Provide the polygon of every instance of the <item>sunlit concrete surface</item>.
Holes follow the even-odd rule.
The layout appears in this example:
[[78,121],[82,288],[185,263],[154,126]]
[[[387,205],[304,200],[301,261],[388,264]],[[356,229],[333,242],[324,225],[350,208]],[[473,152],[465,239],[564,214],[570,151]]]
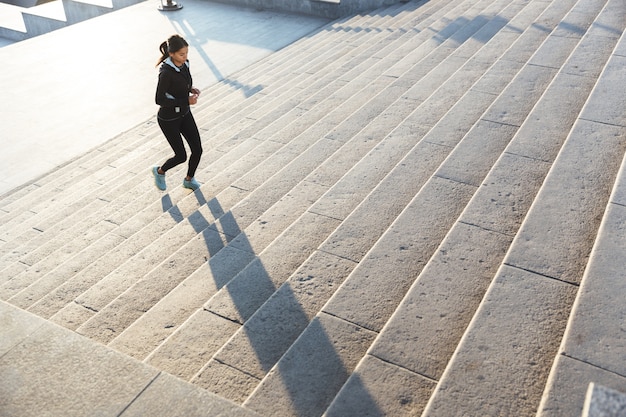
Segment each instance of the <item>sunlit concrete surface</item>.
[[1,102],[0,117],[0,165],[3,174],[0,178],[0,195],[24,184],[92,148],[152,117],[157,110],[154,99],[160,43],[176,32],[184,36],[190,43],[189,57],[195,85],[200,89],[231,76],[239,70],[306,35],[328,22],[320,18],[241,8],[199,0],[182,0],[183,9],[171,12],[162,12],[157,9],[158,2],[148,1],[37,37],[3,46],[0,50],[3,69],[0,79]]

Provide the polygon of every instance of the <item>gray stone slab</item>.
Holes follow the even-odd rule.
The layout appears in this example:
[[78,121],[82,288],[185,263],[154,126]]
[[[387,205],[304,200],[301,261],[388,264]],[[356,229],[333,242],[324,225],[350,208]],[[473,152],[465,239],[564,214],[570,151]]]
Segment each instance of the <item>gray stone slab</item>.
[[[513,78],[523,67],[524,63],[504,59],[500,59],[480,78],[472,88],[472,91],[485,93],[496,96],[500,94]],[[493,97],[491,101],[496,100]]]
[[440,246],[387,323],[369,353],[388,362],[436,380],[440,379],[446,366],[493,279],[512,239],[504,235],[461,223],[457,223]]
[[529,65],[534,65],[550,67],[556,69],[560,69],[562,65],[567,59],[571,52],[577,45],[579,42],[579,38],[571,38],[553,35],[548,37],[537,51],[528,62]]
[[328,217],[310,213],[306,213],[288,229],[254,261],[249,265],[205,304],[203,308],[242,324],[268,299],[315,250],[338,225],[340,221]]
[[314,320],[253,393],[243,405],[264,415],[322,415],[337,393],[366,352],[377,334],[335,317],[320,314]]
[[555,29],[553,33],[557,36],[580,38],[584,35],[586,31],[591,25],[604,6],[606,2],[605,0],[595,0],[584,3],[577,3],[572,9],[564,18]]
[[614,373],[583,361],[560,354],[557,357],[540,406],[537,411],[537,417],[582,416],[587,390],[591,383],[598,384],[618,390],[626,393],[626,377]]
[[488,121],[480,120],[467,134],[442,165],[434,174],[439,177],[479,187],[492,166],[497,160],[517,131],[517,126]]
[[52,325],[45,325],[35,332],[0,358],[0,376],[3,382],[0,388],[0,395],[3,413],[7,415],[24,416],[83,416],[87,413],[102,416],[118,416],[150,383],[158,374],[157,370],[91,341],[65,329]]
[[615,48],[614,53],[616,56],[625,57],[626,55],[626,36],[622,35],[621,39],[618,43],[617,47]]
[[588,34],[592,34],[595,36],[602,36],[614,38],[617,40],[623,33],[624,27],[624,23],[626,16],[626,11],[623,6],[623,3],[619,0],[609,0],[594,22],[588,30]]
[[[507,257],[506,263],[527,270],[573,283],[580,282],[592,245],[626,146],[624,128],[596,123],[582,121],[577,123],[571,136],[564,146],[516,238],[517,243]],[[561,243],[569,242],[567,246]]]
[[[492,104],[496,97],[496,95],[473,90],[470,90],[438,121],[431,120],[430,122],[435,124],[424,138],[425,141],[450,148],[454,148],[477,121],[486,109]],[[409,125],[415,125],[420,126],[425,122],[427,126],[433,126],[428,124],[430,116],[419,112],[414,114],[408,121]],[[404,125],[399,129],[405,129]]]
[[460,221],[511,236],[515,235],[533,202],[534,198],[551,166],[550,164],[539,160],[511,154],[504,152],[493,168],[462,215]]
[[588,396],[583,413],[583,417],[618,417],[626,415],[626,394],[604,387],[593,384],[589,387]]
[[[556,24],[553,22],[559,18],[552,17],[555,13],[554,9],[551,7],[543,14],[551,17],[546,18],[541,18],[523,31],[515,43],[502,57],[503,62],[517,63],[520,68],[529,60],[549,34],[552,28]],[[570,7],[570,2],[558,2],[565,8]]]
[[104,235],[96,242],[89,245],[85,245],[84,250],[78,250],[75,256],[65,261],[46,273],[36,281],[10,299],[11,304],[27,309],[42,298],[61,285],[70,277],[87,266],[99,257],[113,249],[118,245],[122,243],[124,239],[114,234],[110,233]]
[[166,414],[171,417],[260,417],[254,412],[243,408],[220,397],[165,373],[161,373],[139,397],[122,413],[119,417],[135,417],[156,416]]
[[236,403],[242,404],[259,384],[261,380],[255,377],[229,365],[213,359],[212,359],[190,380],[193,384]]
[[0,300],[0,358],[13,348],[21,343],[25,339],[44,325],[45,321],[39,317],[35,316],[8,304]]
[[623,81],[626,77],[626,57],[613,55],[607,64],[602,75],[599,79],[586,107],[581,116],[584,119],[615,125],[626,126],[626,114],[622,109],[626,108],[626,85]]
[[[96,315],[77,329],[78,332],[103,343],[108,343],[170,292],[183,280],[204,264],[210,256],[208,248],[217,240],[219,247],[223,246],[220,235],[212,230],[206,229],[206,234],[202,234],[183,246],[172,255],[164,259],[148,273],[134,282],[120,294],[99,310]],[[241,256],[248,257],[248,253]]]
[[596,78],[600,75],[608,58],[613,50],[617,40],[609,34],[601,33],[597,33],[593,36],[587,35],[580,42],[573,54],[563,66],[562,72],[575,75],[579,75],[587,77]]
[[[427,181],[451,149],[426,142],[421,142],[414,147],[350,215],[323,244],[319,249],[356,261],[360,261],[419,190]],[[397,139],[412,143],[412,139],[398,134]],[[311,210],[315,211],[325,208],[323,204],[313,206]],[[380,152],[377,158],[385,160],[385,153]],[[393,140],[387,147],[397,148]],[[356,185],[359,175],[355,175],[353,180]],[[365,170],[376,164],[363,166]]]
[[[442,84],[436,84],[437,90],[429,90],[432,94],[428,95],[426,100],[419,104],[414,106],[416,108],[413,114],[409,117],[419,123],[431,127],[437,124],[444,115],[448,111],[459,102],[469,89],[485,72],[490,63],[482,61],[469,59],[466,64],[459,68],[457,72]],[[424,89],[423,84],[419,83],[412,88],[419,89]],[[482,102],[474,103],[478,108]]]
[[122,333],[109,343],[110,347],[141,360],[147,356],[175,331],[212,296],[240,271],[254,259],[254,255],[249,252],[240,250],[227,246],[183,281],[148,311],[139,318]]
[[380,331],[432,255],[475,191],[475,187],[435,177],[420,192],[414,200],[381,238],[324,308],[327,313],[375,331]]
[[614,203],[626,206],[626,158],[623,162],[617,177],[616,184],[611,197],[611,202]]
[[551,365],[557,352],[561,337],[566,325],[569,311],[576,295],[577,287],[515,268],[502,267],[458,348],[423,415],[428,416],[494,415],[534,416],[542,395]]
[[626,292],[626,282],[624,278],[624,266],[626,262],[626,207],[611,203],[607,209],[604,222],[599,232],[597,241],[586,269],[586,273],[581,284],[580,293],[569,327],[563,350],[566,355],[621,375],[626,375],[626,363],[624,359],[626,352],[626,337],[624,333],[624,324],[626,320],[626,307],[623,296]]
[[[572,127],[585,103],[591,90],[595,84],[595,79],[591,77],[560,73],[556,77],[544,95],[530,114],[515,137],[508,146],[506,152],[551,163],[555,160]],[[573,60],[568,61],[574,66],[580,56],[581,49],[574,51]],[[590,58],[583,53],[586,58]]]
[[384,416],[407,417],[419,415],[423,409],[436,385],[435,381],[430,380],[407,370],[382,361],[367,354],[323,415],[330,417],[343,417],[347,416],[374,417]]
[[290,277],[244,325],[215,356],[216,360],[260,379],[264,377],[301,333],[355,267],[355,263],[318,250]]
[[182,379],[189,380],[200,371],[203,367],[226,341],[238,330],[239,325],[204,310],[199,310],[191,317],[157,349],[145,359],[145,362]]
[[71,301],[49,318],[49,320],[68,329],[75,330],[82,324],[94,315],[96,313],[79,304]]
[[556,74],[557,70],[552,68],[530,65],[526,65],[519,72],[514,79],[501,94],[498,98],[482,118],[494,122],[517,126],[521,126],[526,118]]
[[302,181],[296,185],[267,210],[263,213],[241,232],[244,232],[230,242],[231,245],[242,250],[250,250],[252,253],[259,254],[265,249],[282,233],[293,223],[317,200],[322,196],[327,189],[325,186],[306,181]]

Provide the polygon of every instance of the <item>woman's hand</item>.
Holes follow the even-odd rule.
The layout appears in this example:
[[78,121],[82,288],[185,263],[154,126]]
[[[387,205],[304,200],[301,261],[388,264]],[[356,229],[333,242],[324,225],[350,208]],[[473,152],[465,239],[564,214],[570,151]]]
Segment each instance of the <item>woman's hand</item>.
[[197,104],[198,98],[198,94],[195,94],[195,93],[189,96],[189,103],[190,105],[194,105]]
[[194,87],[192,87],[190,91],[191,91],[191,93],[197,96],[199,96],[201,92],[200,91],[200,90]]

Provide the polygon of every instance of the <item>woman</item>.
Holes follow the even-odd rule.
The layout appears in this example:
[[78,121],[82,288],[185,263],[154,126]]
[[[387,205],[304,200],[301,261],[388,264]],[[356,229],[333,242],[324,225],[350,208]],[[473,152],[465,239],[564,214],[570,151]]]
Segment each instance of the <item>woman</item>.
[[155,165],[152,170],[157,188],[161,190],[166,190],[165,174],[168,170],[186,161],[187,156],[182,137],[186,139],[191,151],[188,166],[187,174],[183,182],[183,187],[196,191],[201,186],[194,178],[195,172],[199,164],[202,153],[201,137],[190,109],[190,105],[195,105],[201,92],[193,86],[187,57],[188,51],[188,43],[180,35],[174,35],[160,45],[161,57],[156,65],[160,65],[155,101],[160,107],[157,115],[158,123],[162,131],[174,152],[174,156],[169,159],[159,167]]

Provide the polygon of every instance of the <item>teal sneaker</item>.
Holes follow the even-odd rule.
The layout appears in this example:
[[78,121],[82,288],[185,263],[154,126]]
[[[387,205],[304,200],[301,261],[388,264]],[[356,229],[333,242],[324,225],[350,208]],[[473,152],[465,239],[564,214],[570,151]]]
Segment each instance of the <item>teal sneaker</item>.
[[159,167],[155,166],[152,168],[152,172],[154,176],[155,180],[155,184],[158,189],[162,191],[166,190],[166,186],[165,175],[163,174],[159,174],[158,172],[158,168]]
[[200,188],[200,184],[194,179],[196,178],[192,178],[189,181],[185,179],[183,181],[183,187],[194,191]]

